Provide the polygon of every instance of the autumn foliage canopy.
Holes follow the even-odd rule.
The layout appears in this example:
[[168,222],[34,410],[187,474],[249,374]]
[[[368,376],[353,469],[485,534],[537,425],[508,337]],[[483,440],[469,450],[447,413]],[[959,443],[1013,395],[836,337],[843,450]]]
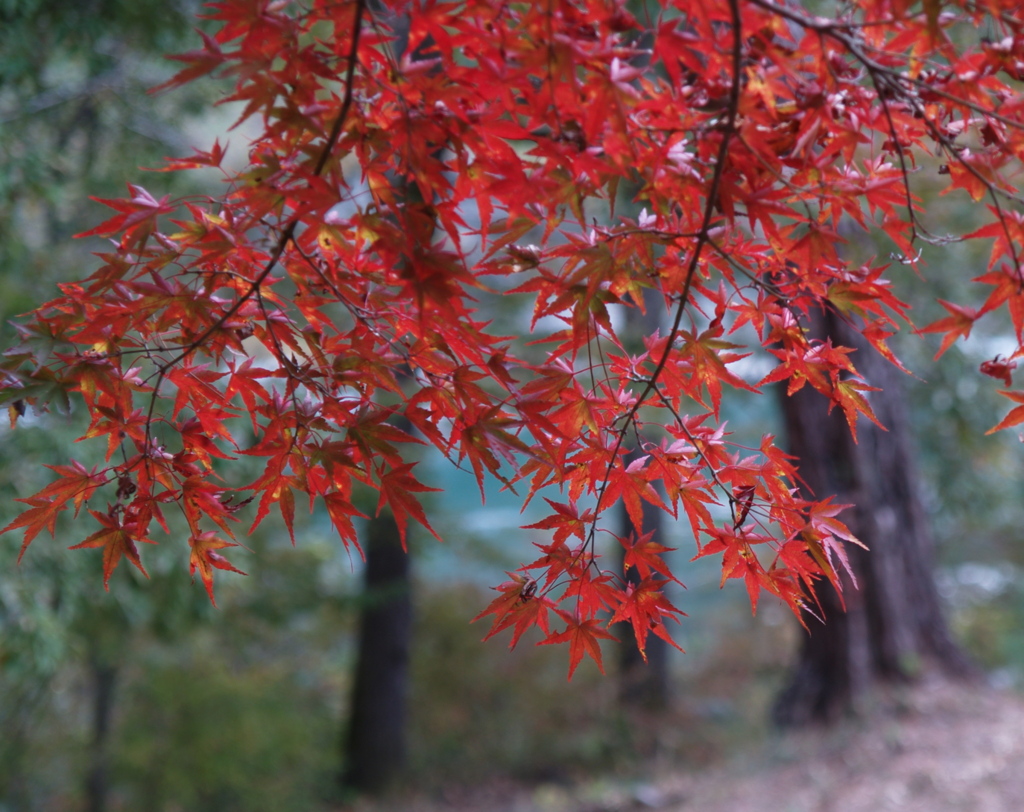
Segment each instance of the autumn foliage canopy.
[[[811,313],[826,308],[848,320],[877,352],[899,365],[886,342],[910,317],[886,277],[895,264],[916,264],[922,242],[934,241],[914,185],[925,174],[987,207],[988,225],[955,238],[991,240],[990,267],[976,270],[977,306],[943,302],[949,316],[918,330],[942,334],[940,353],[993,311],[1004,311],[1019,345],[1024,334],[1024,216],[1015,182],[1024,150],[1024,10],[1016,0],[854,0],[826,18],[785,0],[673,0],[648,15],[619,0],[389,0],[219,0],[208,7],[209,29],[168,87],[213,74],[230,78],[242,117],[259,125],[243,171],[228,171],[222,144],[168,161],[159,171],[221,170],[224,192],[215,198],[158,199],[134,183],[125,199],[101,201],[113,215],[80,237],[105,238],[98,269],[28,316],[4,361],[0,390],[14,421],[27,410],[85,404],[89,437],[105,444],[106,462],[93,469],[70,459],[4,531],[23,530],[23,550],[64,511],[83,514],[80,547],[102,549],[106,580],[123,557],[144,572],[139,546],[168,533],[167,511],[180,509],[189,524],[190,565],[211,593],[241,520],[255,527],[276,510],[292,533],[296,507],[325,507],[344,545],[357,546],[358,493],[371,489],[405,535],[411,522],[434,532],[417,494],[431,490],[410,453],[425,443],[472,472],[547,505],[547,516],[529,526],[539,548],[482,612],[513,639],[536,626],[546,642],[570,644],[570,673],[620,621],[631,625],[641,647],[680,615],[662,590],[674,576],[640,521],[645,501],[690,524],[700,556],[720,556],[723,579],[743,579],[754,607],[763,589],[800,613],[816,611],[815,587],[826,580],[840,587],[850,535],[827,493],[804,499],[794,463],[766,436],[758,449],[733,446],[718,416],[727,389],[814,388],[855,425],[874,416],[855,352],[805,330]],[[845,260],[840,233],[873,231],[885,253],[864,266]],[[491,324],[499,297],[530,303],[532,316],[514,336]],[[749,354],[740,335],[754,336],[774,363],[762,381],[744,379],[733,366]],[[636,342],[621,335],[627,308],[661,312],[660,327]],[[980,371],[1003,381],[1014,404],[1024,404],[1024,392],[1012,390],[1013,357],[991,359]],[[637,582],[604,566],[598,550],[620,543]],[[254,481],[238,481],[232,461],[244,456],[260,461]],[[636,530],[617,538],[611,510],[623,502]],[[1024,422],[1024,405],[1017,405],[999,427]]]

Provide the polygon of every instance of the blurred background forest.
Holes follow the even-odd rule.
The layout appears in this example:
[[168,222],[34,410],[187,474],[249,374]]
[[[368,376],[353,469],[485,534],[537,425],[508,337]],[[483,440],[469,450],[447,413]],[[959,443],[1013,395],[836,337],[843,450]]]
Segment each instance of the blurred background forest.
[[[20,532],[0,536],[0,810],[181,810],[219,812],[331,808],[343,765],[363,593],[363,563],[344,554],[325,516],[306,516],[294,550],[282,528],[266,523],[231,560],[249,576],[220,578],[216,610],[188,575],[185,543],[168,543],[143,552],[150,579],[122,566],[103,591],[98,552],[68,552],[60,524],[56,540],[38,539],[19,566]],[[689,615],[675,636],[686,651],[667,662],[666,711],[624,701],[612,653],[606,679],[587,662],[567,685],[565,650],[525,645],[510,654],[500,640],[481,644],[486,628],[468,622],[491,599],[487,588],[528,555],[530,517],[496,490],[483,506],[471,477],[429,457],[432,483],[447,488],[429,501],[445,545],[417,537],[411,553],[413,621],[404,785],[431,794],[494,780],[555,785],[601,775],[625,780],[674,765],[704,765],[768,735],[768,709],[796,654],[800,627],[779,607],[767,603],[753,619],[743,588],[719,589],[716,561],[686,563],[696,549],[681,527],[664,529],[686,588],[672,598]],[[94,0],[75,4],[42,0],[0,0],[0,334],[5,347],[19,340],[8,320],[49,298],[56,285],[87,276],[99,246],[70,239],[103,215],[87,197],[118,197],[132,180],[158,195],[216,193],[216,175],[138,172],[208,143],[232,121],[231,110],[211,106],[220,91],[213,81],[164,96],[145,93],[176,69],[158,56],[190,47],[197,6],[186,1]],[[896,350],[915,376],[906,380],[925,506],[938,544],[938,581],[956,637],[997,686],[1012,688],[1024,682],[1024,452],[1013,435],[985,436],[1006,410],[976,367],[999,352],[998,333],[976,335],[933,363],[937,342],[906,334]],[[20,510],[14,500],[38,491],[84,429],[73,403],[69,414],[51,414],[0,427],[0,523],[7,524]],[[926,254],[927,285],[902,268],[900,295],[912,302],[918,325],[940,316],[935,297],[963,301],[966,282],[985,268],[985,247],[952,244]],[[782,432],[777,402],[770,398],[734,397],[725,407],[736,437],[755,447],[761,434]],[[926,201],[931,224],[965,223],[976,215],[965,196],[940,197],[938,185]],[[886,256],[888,248],[852,234],[850,251]],[[244,160],[245,129],[231,133],[232,160]],[[84,443],[72,453],[90,467],[103,452]],[[500,319],[522,318],[513,302]]]

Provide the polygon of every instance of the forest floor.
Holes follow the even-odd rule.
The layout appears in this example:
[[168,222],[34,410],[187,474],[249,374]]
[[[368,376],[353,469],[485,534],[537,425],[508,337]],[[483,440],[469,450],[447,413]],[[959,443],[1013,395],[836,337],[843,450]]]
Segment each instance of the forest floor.
[[[642,781],[603,780],[574,784],[543,784],[531,787],[498,784],[422,798],[404,798],[392,808],[410,812],[668,812],[878,812],[889,809],[910,812],[1018,812],[1024,809],[1024,696],[980,686],[957,685],[935,682],[901,690],[879,699],[873,710],[830,729],[776,734],[706,768],[670,770]],[[364,806],[365,812],[383,812],[384,806]]]

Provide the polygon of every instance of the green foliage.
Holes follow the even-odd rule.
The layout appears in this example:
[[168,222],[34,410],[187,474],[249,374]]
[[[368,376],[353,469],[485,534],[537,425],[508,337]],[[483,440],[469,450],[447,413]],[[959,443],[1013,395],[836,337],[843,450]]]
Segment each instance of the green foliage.
[[[657,713],[626,709],[617,701],[615,680],[602,677],[593,663],[584,662],[570,684],[565,681],[565,661],[549,646],[521,645],[511,652],[495,646],[480,646],[481,624],[466,626],[465,615],[489,596],[472,584],[422,585],[417,594],[419,615],[415,632],[411,713],[411,780],[422,789],[475,784],[508,776],[526,782],[576,782],[596,774],[624,778],[657,769],[704,764],[766,734],[764,709],[783,677],[796,637],[780,606],[769,605],[755,619],[748,605],[720,592],[714,571],[706,583],[694,575],[687,605],[716,608],[708,627],[680,637],[688,651],[673,667],[673,705]],[[609,645],[605,652],[606,668],[614,672],[617,652]],[[711,572],[702,561],[696,569]]]
[[[39,610],[52,632],[52,641],[35,626],[20,634],[7,634],[20,619],[10,613],[0,617],[3,628],[1,652],[11,655],[0,667],[0,717],[6,735],[0,739],[0,802],[19,808],[67,808],[77,803],[91,748],[90,679],[84,656],[100,647],[106,660],[119,666],[110,745],[112,809],[215,810],[313,809],[331,790],[338,757],[337,740],[349,660],[347,645],[356,603],[350,599],[354,580],[345,563],[331,561],[329,548],[303,522],[304,546],[293,551],[284,533],[254,538],[252,575],[223,590],[220,610],[211,610],[200,585],[193,585],[178,559],[146,558],[151,579],[142,586],[134,575],[112,581],[110,594],[93,581],[91,590],[65,591],[60,603],[68,602],[66,615]],[[99,574],[99,557],[68,556],[59,545],[48,545],[26,558],[24,589],[41,587],[39,568],[69,561],[88,570],[65,576],[70,581]],[[45,673],[34,653],[48,643],[57,648]],[[9,576],[0,582],[7,595],[19,582]],[[324,578],[341,568],[348,576]]]
[[457,584],[420,591],[415,632],[411,708],[411,757],[413,774],[426,783],[458,782],[511,774],[523,778],[558,778],[585,768],[608,767],[616,751],[614,683],[601,677],[593,663],[582,664],[571,685],[566,683],[564,654],[550,647],[521,646],[510,653],[500,646],[482,647],[483,625],[467,626],[466,619],[489,599],[480,588]]
[[[94,218],[88,195],[117,195],[123,188],[121,179],[142,165],[156,165],[163,155],[185,149],[180,127],[203,108],[205,90],[151,97],[145,90],[171,73],[161,54],[180,47],[193,22],[194,4],[115,0],[63,3],[52,0],[3,0],[0,4],[0,263],[0,331],[9,345],[8,318],[29,308],[31,302],[92,264],[84,248],[69,238]],[[19,545],[13,537],[0,540],[0,731],[0,807],[41,808],[45,797],[65,809],[77,794],[85,766],[88,717],[71,698],[88,699],[76,665],[89,657],[115,666],[123,663],[139,642],[140,631],[171,639],[211,612],[191,585],[176,556],[146,558],[151,578],[143,592],[138,574],[121,579],[111,592],[79,588],[80,580],[100,573],[98,556],[67,556],[72,520],[69,515],[60,521],[57,543],[42,546],[16,567]],[[0,488],[3,523],[13,518],[17,498],[24,497],[46,482],[41,463],[70,448],[83,428],[77,417],[53,416],[26,424],[27,431],[0,431]],[[155,186],[171,188],[169,176],[154,176]],[[76,455],[88,464],[89,450],[76,448]]]
[[122,809],[185,810],[196,812],[273,812],[284,809],[312,809],[329,792],[336,763],[336,720],[322,710],[333,698],[284,658],[232,664],[223,655],[222,640],[206,634],[203,639],[150,659],[138,669],[123,702],[125,709],[114,759],[114,774]]
[[[93,264],[70,238],[96,219],[89,195],[111,197],[124,191],[123,178],[143,166],[155,166],[167,154],[189,151],[181,130],[188,117],[202,113],[212,88],[153,96],[146,90],[164,79],[173,70],[161,55],[180,48],[195,22],[196,3],[113,0],[67,3],[50,0],[1,0],[0,5],[0,185],[0,262],[6,273],[0,275],[0,335],[9,336],[6,319],[29,308],[39,297],[51,294],[55,283],[82,276],[83,267]],[[150,179],[154,189],[186,191],[176,178],[161,174]]]
[[0,0],[0,52],[4,53],[0,67],[0,83],[7,85],[23,82],[31,86],[38,86],[46,67],[53,62],[54,56],[83,58],[94,72],[114,67],[116,60],[111,51],[128,50],[143,54],[160,55],[179,45],[182,33],[187,30],[199,4],[184,2],[156,2],[152,0],[89,0],[79,3],[66,3],[59,0]]

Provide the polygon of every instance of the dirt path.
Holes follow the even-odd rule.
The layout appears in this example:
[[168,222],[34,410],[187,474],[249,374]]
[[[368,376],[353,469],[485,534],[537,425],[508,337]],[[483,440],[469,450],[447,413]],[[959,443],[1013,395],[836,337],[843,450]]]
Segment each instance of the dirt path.
[[751,755],[711,774],[671,776],[658,785],[666,801],[660,808],[673,812],[874,812],[903,809],[909,812],[1021,812],[1024,808],[1024,701],[1020,696],[978,688],[935,684],[922,686],[888,701],[888,712],[829,731],[780,737],[752,760]]
[[723,764],[698,772],[674,772],[643,783],[596,782],[572,789],[551,785],[529,788],[495,785],[431,800],[406,798],[396,805],[361,807],[366,812],[384,812],[385,808],[409,812],[630,812],[881,812],[894,809],[909,812],[1024,812],[1024,697],[985,688],[936,683],[919,686],[886,698],[877,712],[830,730],[781,735]]

